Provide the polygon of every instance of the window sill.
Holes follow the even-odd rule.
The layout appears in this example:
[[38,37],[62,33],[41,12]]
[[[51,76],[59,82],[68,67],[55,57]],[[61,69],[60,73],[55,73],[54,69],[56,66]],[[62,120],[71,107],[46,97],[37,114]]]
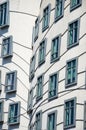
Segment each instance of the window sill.
[[15,93],[16,92],[16,88],[15,90],[6,90],[6,93]]
[[11,125],[9,126],[14,125],[19,125],[19,122],[15,122],[9,123],[8,121],[8,125]]
[[10,26],[7,24],[0,26],[0,29],[8,28]]
[[72,7],[71,5],[70,7],[70,12],[71,12],[81,6],[81,2],[80,4],[78,4]]
[[72,45],[67,46],[67,49],[69,49],[78,45],[79,45],[79,42],[75,42],[77,43],[73,43]]
[[45,61],[44,59],[42,62],[41,60],[38,64],[39,67],[46,62]]
[[35,43],[38,38],[38,36],[35,36],[34,41]]
[[63,14],[57,17],[56,16],[54,21],[55,23],[60,20],[63,16]]
[[14,56],[11,54],[6,55],[2,56],[3,60],[4,59]]
[[77,82],[73,82],[75,83],[66,84],[65,88],[69,88],[77,84]]
[[32,108],[28,108],[27,113],[30,114],[32,113],[33,109]]
[[34,73],[32,74],[30,74],[29,78],[29,82],[31,82],[32,81],[34,77]]
[[49,102],[59,97],[56,95],[52,97],[50,98],[49,96],[48,99]]
[[67,129],[76,127],[75,126],[75,124],[71,124],[73,125],[65,126],[64,125],[64,130]]
[[57,61],[61,58],[59,57],[58,57],[54,59],[51,59],[50,63],[52,63]]
[[42,96],[40,96],[36,98],[36,103],[38,103],[42,98]]
[[46,26],[42,28],[42,33],[49,28],[49,25]]

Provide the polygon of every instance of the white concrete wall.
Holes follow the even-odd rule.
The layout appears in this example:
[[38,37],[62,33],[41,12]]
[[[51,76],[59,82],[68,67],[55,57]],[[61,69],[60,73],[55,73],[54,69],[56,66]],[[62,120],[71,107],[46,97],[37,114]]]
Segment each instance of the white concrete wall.
[[[0,93],[0,100],[4,99],[4,122],[1,126],[0,124],[0,130],[6,129],[13,130],[19,130],[17,129],[24,130],[28,130],[29,116],[28,118],[27,111],[27,101],[28,97],[29,81],[29,66],[31,54],[32,50],[28,48],[31,48],[32,38],[32,30],[36,17],[35,17],[28,15],[29,14],[38,15],[39,6],[40,4],[39,0],[34,2],[33,0],[32,1],[28,0],[9,0],[9,23],[10,23],[8,28],[0,29],[0,62],[1,78],[2,90]],[[20,113],[20,124],[16,126],[16,125],[9,127],[7,122],[8,120],[8,111],[9,103],[15,102],[19,101],[21,102]],[[1,48],[2,40],[5,36],[6,37],[10,36],[11,34],[13,37],[13,56],[10,62],[7,59],[3,64],[3,60],[1,56]],[[6,72],[15,71],[13,70],[17,70],[17,89],[16,93],[10,94],[12,93],[6,94],[5,89],[5,78]],[[16,13],[15,11],[27,13],[27,14],[19,13]],[[0,0],[0,4],[1,3],[6,0]],[[7,60],[7,64],[6,62]],[[17,44],[18,43],[20,44]]]
[[[86,90],[84,89],[77,89],[80,88],[85,88],[85,84],[86,76],[85,78],[86,63],[85,58],[86,60],[86,43],[85,45],[86,37],[86,29],[84,29],[86,25],[86,14],[83,13],[86,13],[86,1],[84,0],[82,0],[82,5],[70,13],[70,0],[66,0],[64,3],[64,16],[60,20],[55,23],[54,24],[55,6],[55,0],[43,0],[41,5],[40,12],[39,17],[40,15],[39,33],[38,40],[34,43],[33,52],[33,56],[35,53],[36,57],[36,62],[35,67],[36,71],[35,72],[35,76],[31,83],[31,87],[34,87],[33,91],[34,95],[33,104],[34,105],[33,110],[34,116],[33,114],[32,122],[30,123],[34,124],[35,120],[35,116],[38,111],[42,110],[42,130],[46,130],[47,128],[47,114],[52,111],[55,110],[57,110],[57,127],[58,130],[63,130],[64,114],[64,101],[71,98],[76,97],[76,127],[72,128],[69,129],[72,130],[83,130],[84,110],[84,101],[86,101]],[[77,81],[77,85],[75,85],[67,89],[65,89],[65,79],[66,65],[66,61],[71,59],[75,57],[79,58],[78,59],[78,68]],[[77,47],[72,47],[71,49],[67,50],[67,43],[68,27],[68,23],[72,22],[74,20],[78,18],[80,18],[80,26],[79,41],[79,45],[75,46]],[[58,98],[49,102],[48,101],[48,93],[49,75],[55,72],[59,72],[59,76],[58,93]],[[52,39],[56,36],[58,35],[59,34],[63,35],[61,37],[60,56],[60,60],[54,63],[50,64],[51,44]],[[51,9],[53,9],[50,14],[50,21],[49,28],[53,23],[53,25],[47,34],[47,31],[48,29],[42,33],[42,25],[43,9],[50,3],[51,5]],[[43,98],[37,104],[36,101],[36,89],[37,77],[43,73],[46,72],[44,75],[44,85],[47,81],[47,84],[43,86]],[[46,54],[45,63],[39,67],[38,66],[38,56],[39,50],[38,48],[40,43],[44,37],[44,35],[46,39],[47,37]],[[62,106],[58,107],[58,105],[60,105],[63,104]],[[75,91],[70,91],[73,89]],[[58,125],[60,122],[62,124]],[[83,16],[81,15],[84,14]],[[45,35],[46,33],[46,37]],[[39,105],[40,103],[40,107]]]

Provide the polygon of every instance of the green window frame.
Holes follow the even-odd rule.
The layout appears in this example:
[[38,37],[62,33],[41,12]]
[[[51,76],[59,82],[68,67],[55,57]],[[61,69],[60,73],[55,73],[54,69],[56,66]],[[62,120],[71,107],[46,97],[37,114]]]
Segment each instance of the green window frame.
[[37,101],[41,99],[42,98],[43,90],[43,75],[42,75],[38,77],[37,82],[37,87],[36,94],[37,92],[36,96],[37,95],[36,99]]
[[78,20],[75,20],[69,24],[68,31],[68,49],[74,46],[79,44],[79,33],[80,23],[80,19],[76,19]]
[[0,28],[2,28],[8,26],[8,22],[9,12],[8,10],[9,6],[9,2],[3,2],[5,3],[1,3],[0,6]]
[[13,42],[13,37],[11,36],[4,38],[2,42],[2,58],[12,57],[13,53],[13,45],[12,40]]
[[56,130],[56,126],[57,116],[57,111],[52,111],[54,112],[50,112],[48,115],[47,122],[47,129],[50,130]]
[[49,26],[50,16],[50,11],[51,5],[50,4],[43,10],[43,14],[42,25],[42,32],[46,30]]
[[17,71],[14,71],[6,73],[6,79],[5,84],[6,90],[5,88],[6,93],[13,92],[17,91],[16,90],[17,84]]
[[61,35],[60,35],[56,37],[52,40],[51,47],[51,63],[59,59],[60,55],[60,47],[61,39]]
[[19,124],[20,120],[20,102],[15,102],[17,103],[13,103],[9,104],[9,110],[8,121],[9,125],[18,124]]
[[49,80],[49,87],[48,100],[51,100],[57,97],[57,93],[58,85],[58,74],[56,73],[54,73],[50,75]]
[[3,123],[4,119],[4,115],[3,106],[4,102],[2,101],[0,101],[0,123]]
[[41,129],[42,125],[42,111],[39,111],[36,115],[36,130],[41,130],[42,128]]
[[44,40],[40,43],[39,50],[39,58],[38,61],[39,59],[38,64],[39,66],[43,64],[45,62],[45,58],[46,46],[46,39]]
[[58,19],[62,18],[64,11],[64,0],[56,0],[55,9],[55,21],[60,20]]
[[70,11],[71,11],[75,9],[81,5],[82,1],[83,0],[70,0]]
[[77,83],[77,58],[75,58],[73,59],[68,61],[66,67],[66,87],[70,87],[68,86],[73,85]]
[[73,99],[70,99],[66,101],[65,100],[64,111],[64,127],[65,129],[73,127],[75,127],[75,123],[76,111],[76,98],[71,98]]

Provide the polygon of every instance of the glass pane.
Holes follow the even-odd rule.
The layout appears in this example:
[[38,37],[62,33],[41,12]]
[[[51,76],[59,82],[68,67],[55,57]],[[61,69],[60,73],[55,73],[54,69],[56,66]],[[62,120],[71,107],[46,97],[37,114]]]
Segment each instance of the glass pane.
[[60,17],[58,16],[62,15],[62,0],[57,0],[56,7],[56,17]]

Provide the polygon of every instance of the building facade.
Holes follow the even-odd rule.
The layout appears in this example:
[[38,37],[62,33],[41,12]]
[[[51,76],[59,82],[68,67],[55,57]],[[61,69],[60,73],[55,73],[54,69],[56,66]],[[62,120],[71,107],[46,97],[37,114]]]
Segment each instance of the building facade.
[[33,50],[32,57],[30,63],[30,71],[29,80],[31,84],[30,85],[29,97],[28,106],[28,113],[30,118],[29,127],[30,130],[62,130],[66,129],[71,130],[86,130],[86,61],[85,63],[86,55],[86,46],[85,42],[86,38],[86,30],[84,29],[86,25],[86,1],[84,0],[42,0],[40,6],[40,12],[38,17],[35,22],[35,26],[33,28],[33,42],[32,46]]
[[[0,130],[26,130],[28,129],[29,117],[27,114],[27,102],[28,98],[29,80],[29,63],[32,51],[31,43],[32,37],[32,28],[36,16],[31,15],[29,14],[34,14],[38,11],[37,10],[32,12],[31,7],[33,7],[30,1],[26,0],[27,1],[17,0],[0,0]],[[36,6],[36,4],[34,1],[34,6]]]

